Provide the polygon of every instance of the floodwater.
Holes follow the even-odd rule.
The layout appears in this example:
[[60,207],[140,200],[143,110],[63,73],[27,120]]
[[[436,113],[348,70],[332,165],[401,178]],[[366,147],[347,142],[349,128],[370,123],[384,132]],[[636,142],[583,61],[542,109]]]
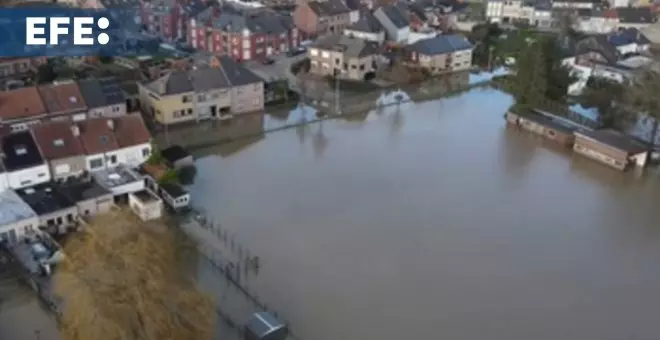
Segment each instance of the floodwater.
[[393,107],[366,115],[363,120],[331,121],[270,133],[235,152],[207,151],[198,161],[198,175],[191,189],[195,204],[205,209],[248,250],[261,258],[261,270],[247,285],[289,322],[298,338],[307,340],[422,339],[478,340],[483,339],[530,340],[660,340],[660,180],[654,171],[621,173],[558,149],[534,137],[505,126],[503,115],[512,98],[493,89],[476,89],[452,98]]

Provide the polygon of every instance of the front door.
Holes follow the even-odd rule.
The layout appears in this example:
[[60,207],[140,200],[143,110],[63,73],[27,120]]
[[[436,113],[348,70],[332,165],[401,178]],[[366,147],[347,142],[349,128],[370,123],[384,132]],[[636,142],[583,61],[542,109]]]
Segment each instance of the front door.
[[218,116],[217,115],[217,106],[214,105],[210,107],[211,112],[211,116],[214,117]]

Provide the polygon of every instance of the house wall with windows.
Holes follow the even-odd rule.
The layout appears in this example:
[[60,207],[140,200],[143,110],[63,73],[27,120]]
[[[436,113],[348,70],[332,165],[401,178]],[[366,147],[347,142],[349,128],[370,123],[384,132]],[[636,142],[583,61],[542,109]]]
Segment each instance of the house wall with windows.
[[117,156],[118,163],[123,164],[130,167],[136,167],[142,164],[148,159],[151,154],[151,143],[141,144],[116,150],[114,154]]
[[9,172],[7,174],[7,178],[9,185],[12,189],[19,189],[50,181],[51,178],[48,165],[46,163],[37,166],[15,171]]
[[161,96],[151,90],[143,84],[139,84],[140,101],[146,114],[153,116],[155,120],[162,124],[173,124],[191,121],[196,121],[197,117],[195,113],[194,92],[188,92],[175,95]]
[[77,202],[76,203],[78,214],[82,216],[91,216],[108,212],[114,205],[112,192],[108,194],[90,199]]
[[344,35],[351,37],[355,37],[356,38],[374,42],[381,43],[385,40],[385,32],[372,33],[370,32],[357,31],[349,29],[345,29],[344,31]]
[[227,113],[231,110],[232,104],[231,105],[232,99],[230,89],[227,88],[223,89],[214,89],[209,91],[197,93],[195,99],[195,110],[197,114],[197,118],[200,120],[218,118]]
[[249,84],[242,86],[236,86],[231,89],[231,112],[236,114],[259,111],[264,109],[264,97],[263,82],[258,82],[260,83]]
[[49,167],[53,180],[65,179],[69,177],[81,175],[80,174],[87,170],[86,156],[82,155],[80,156],[76,156],[58,159],[54,159],[48,160]]
[[74,226],[77,222],[78,218],[78,210],[75,204],[73,206],[50,213],[41,215],[39,215],[39,225],[46,227],[55,228],[56,231],[61,234],[66,233],[68,227]]
[[109,105],[109,106],[93,108],[88,111],[88,118],[107,117],[116,117],[124,115],[127,113],[126,103],[120,103],[122,104]]

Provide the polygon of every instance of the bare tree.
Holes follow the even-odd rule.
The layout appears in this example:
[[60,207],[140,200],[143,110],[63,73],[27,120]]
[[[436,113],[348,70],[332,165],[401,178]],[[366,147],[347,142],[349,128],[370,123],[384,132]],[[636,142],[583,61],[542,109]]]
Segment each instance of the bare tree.
[[64,340],[211,340],[213,333],[213,308],[210,298],[199,292],[187,274],[183,273],[184,259],[191,245],[176,231],[158,223],[143,223],[129,211],[118,209],[95,219],[90,226],[67,243],[64,248],[66,258],[55,274],[55,292],[64,299],[65,303],[62,320],[62,334]]

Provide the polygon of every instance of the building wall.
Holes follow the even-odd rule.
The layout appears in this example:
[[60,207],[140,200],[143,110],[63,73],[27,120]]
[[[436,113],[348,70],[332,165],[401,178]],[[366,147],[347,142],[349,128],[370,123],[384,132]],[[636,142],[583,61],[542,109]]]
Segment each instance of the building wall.
[[652,25],[654,23],[623,23],[619,22],[617,25],[617,28],[625,29],[626,28],[635,28],[641,30]]
[[364,32],[360,31],[356,31],[348,29],[344,29],[344,35],[349,37],[353,37],[364,40],[378,42],[376,43],[381,43],[386,40],[385,39],[385,32],[375,33]]
[[575,139],[575,143],[573,148],[575,152],[620,170],[624,170],[628,163],[628,154],[620,150],[612,148],[604,144],[592,141],[592,140],[576,135]]
[[471,68],[472,58],[472,49],[469,50],[457,51],[451,54],[452,61],[452,65],[451,67],[454,72],[467,70]]
[[132,167],[136,167],[142,164],[148,159],[151,154],[151,143],[146,143],[123,148],[118,150],[117,151],[118,162],[127,166]]
[[162,216],[163,204],[161,200],[156,200],[148,202],[143,202],[138,199],[133,195],[129,195],[129,205],[134,212],[144,221],[160,218]]
[[31,230],[35,231],[38,230],[39,222],[39,218],[35,216],[31,218],[26,219],[10,224],[0,226],[0,240],[5,239],[5,238],[10,242],[19,240],[23,238],[27,232]]
[[220,117],[221,113],[224,112],[224,109],[229,110],[231,109],[231,90],[226,88],[224,89],[216,89],[202,93],[197,93],[195,99],[195,109],[198,119],[202,120]]
[[0,192],[2,192],[10,188],[8,180],[8,176],[7,173],[3,172],[0,172]]
[[231,102],[232,100],[231,112],[237,114],[264,110],[264,97],[263,82],[234,87],[230,90],[231,94]]
[[62,234],[66,232],[67,227],[74,226],[78,218],[78,210],[76,206],[72,206],[72,207],[64,209],[49,214],[39,215],[39,225],[55,231]]
[[48,182],[50,179],[50,174],[48,165],[44,163],[44,164],[37,166],[12,172],[8,172],[8,180],[10,187],[14,189],[18,189],[42,183]]
[[298,29],[307,34],[316,34],[318,30],[318,21],[319,19],[313,11],[305,4],[297,6],[293,14],[294,23]]
[[113,194],[108,194],[96,198],[78,202],[76,203],[78,214],[81,216],[91,216],[108,212],[112,207],[114,205],[113,200]]
[[88,110],[88,118],[105,117],[116,117],[125,115],[127,112],[126,103],[119,104],[111,105],[108,106],[95,108]]
[[577,24],[578,26],[578,30],[583,32],[597,34],[604,34],[609,33],[615,30],[618,24],[618,20],[614,18],[592,17],[590,18],[580,19]]
[[52,177],[53,180],[57,180],[67,178],[67,177],[80,175],[83,171],[87,170],[87,165],[86,158],[83,154],[79,156],[76,156],[59,159],[49,160],[49,166]]
[[503,10],[503,1],[489,1],[487,2],[486,11],[486,17],[492,21],[493,22],[497,22],[501,21],[502,14]]
[[402,43],[407,42],[409,37],[410,31],[410,27],[408,26],[401,28],[399,28],[394,25],[383,11],[379,9],[374,12],[374,15],[383,26],[388,34],[389,38],[398,43]]
[[[191,121],[198,119],[194,113],[194,92],[190,92],[181,94],[166,96],[160,96],[143,85],[139,83],[140,101],[145,113],[154,117],[156,121],[162,124],[173,124]],[[186,102],[183,101],[185,97]]]

